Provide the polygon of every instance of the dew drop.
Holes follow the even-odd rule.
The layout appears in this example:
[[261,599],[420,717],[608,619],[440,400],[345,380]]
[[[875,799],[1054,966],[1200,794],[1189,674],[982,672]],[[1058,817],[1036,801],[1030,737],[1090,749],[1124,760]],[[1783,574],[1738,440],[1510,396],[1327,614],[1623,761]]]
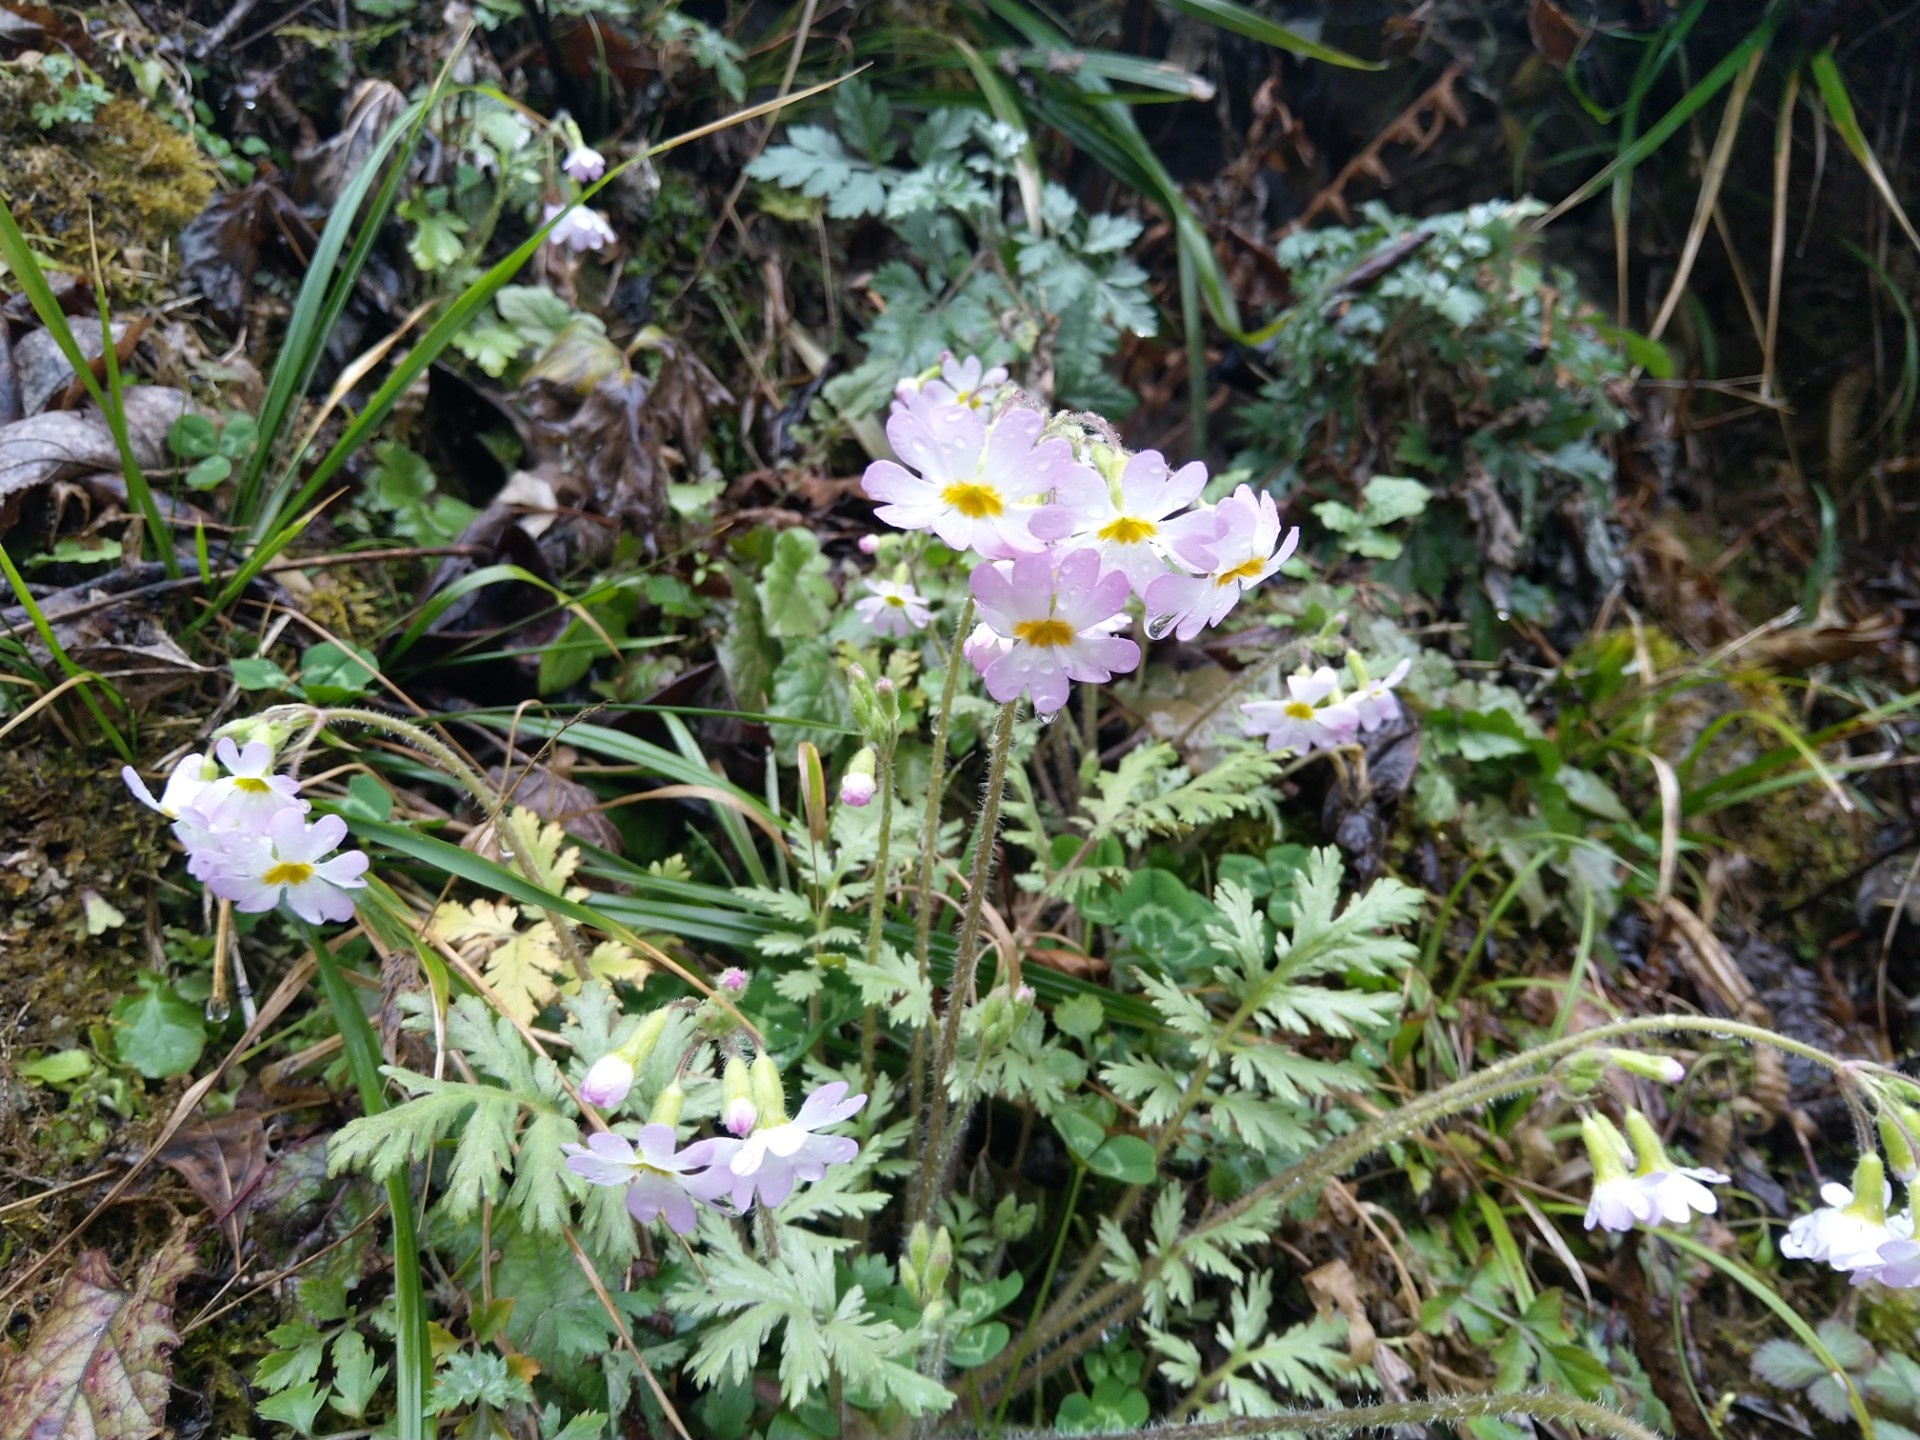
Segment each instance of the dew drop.
[[1035,719],[1039,724],[1044,726],[1053,724],[1057,718],[1057,712],[1052,713],[1036,713]]
[[232,1010],[230,1003],[223,997],[211,997],[204,1003],[204,1017],[211,1024],[222,1024],[230,1017]]
[[1172,631],[1178,618],[1178,614],[1170,613],[1156,616],[1147,617],[1144,623],[1144,630],[1149,640],[1159,640]]
[[1500,622],[1505,623],[1510,621],[1512,617],[1511,612],[1505,609],[1497,609],[1496,614],[1497,618]]

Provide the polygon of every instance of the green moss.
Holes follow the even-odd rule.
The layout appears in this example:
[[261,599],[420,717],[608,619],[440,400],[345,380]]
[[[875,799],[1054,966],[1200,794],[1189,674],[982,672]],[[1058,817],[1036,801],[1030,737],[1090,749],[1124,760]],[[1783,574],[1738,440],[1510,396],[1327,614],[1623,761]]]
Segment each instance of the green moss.
[[54,83],[38,71],[0,68],[0,152],[8,157],[0,172],[0,198],[20,217],[30,237],[51,256],[78,266],[89,262],[96,237],[104,259],[135,249],[157,258],[164,242],[202,209],[216,185],[213,169],[191,139],[133,99],[115,98],[99,108],[90,123],[63,123],[43,131],[32,115],[33,105],[53,99]]

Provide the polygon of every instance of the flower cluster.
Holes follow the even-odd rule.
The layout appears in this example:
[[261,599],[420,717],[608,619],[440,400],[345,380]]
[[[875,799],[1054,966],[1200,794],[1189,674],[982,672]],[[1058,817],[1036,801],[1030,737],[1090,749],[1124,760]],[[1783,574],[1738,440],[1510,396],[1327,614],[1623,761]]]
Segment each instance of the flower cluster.
[[[565,1145],[567,1169],[593,1185],[625,1187],[627,1210],[643,1224],[661,1216],[677,1235],[694,1230],[700,1203],[732,1215],[746,1214],[756,1201],[768,1209],[782,1203],[799,1183],[821,1180],[829,1166],[854,1160],[860,1147],[853,1138],[819,1133],[852,1117],[867,1103],[865,1094],[849,1095],[846,1083],[834,1081],[815,1090],[791,1119],[786,1112],[784,1083],[772,1058],[762,1050],[749,1064],[736,1050],[722,1066],[722,1135],[697,1140],[680,1149],[676,1130],[685,1095],[677,1079],[659,1094],[645,1125],[630,1137],[614,1132],[593,1133],[584,1145]],[[650,1013],[620,1047],[593,1064],[578,1087],[582,1100],[601,1109],[615,1109],[625,1100],[637,1071],[658,1044],[671,1011],[665,1008]],[[745,988],[745,974],[731,969],[721,977],[721,988],[733,995]]]
[[[1833,1270],[1848,1273],[1854,1286],[1876,1281],[1891,1288],[1920,1289],[1920,1242],[1915,1239],[1916,1219],[1911,1199],[1906,1211],[1891,1212],[1893,1194],[1881,1156],[1870,1151],[1859,1160],[1851,1187],[1830,1182],[1821,1187],[1822,1207],[1792,1220],[1779,1248],[1786,1258],[1827,1263]],[[1646,1115],[1631,1107],[1625,1112],[1626,1137],[1604,1116],[1593,1112],[1582,1119],[1582,1131],[1595,1179],[1585,1217],[1585,1228],[1625,1232],[1637,1226],[1686,1223],[1695,1214],[1716,1214],[1718,1200],[1708,1185],[1727,1182],[1730,1177],[1713,1169],[1680,1167],[1671,1162]],[[1911,1186],[1920,1178],[1911,1135],[1918,1117],[1906,1106],[1892,1105],[1899,1117],[1882,1116],[1881,1131],[1898,1174]],[[1672,1082],[1684,1073],[1678,1063],[1661,1057],[1636,1057],[1614,1050],[1607,1058],[1640,1075]]]
[[[901,530],[930,532],[948,546],[976,557],[968,582],[981,618],[963,648],[994,699],[1006,704],[1025,694],[1043,715],[1063,707],[1072,681],[1102,682],[1139,665],[1141,646],[1123,633],[1133,625],[1129,602],[1141,602],[1151,639],[1170,632],[1187,641],[1224,619],[1247,591],[1273,575],[1298,545],[1298,530],[1282,533],[1275,501],[1244,485],[1214,506],[1201,501],[1208,474],[1197,461],[1174,470],[1157,451],[1128,454],[1072,417],[1042,413],[1010,386],[1005,369],[947,356],[936,370],[899,385],[886,431],[898,459],[870,464],[863,481],[880,520]],[[927,602],[901,580],[867,582],[872,595],[855,605],[862,618],[882,634],[902,634],[928,623]]]
[[[542,224],[551,226],[546,243],[576,253],[599,250],[615,242],[617,237],[608,219],[601,212],[577,203],[570,208],[565,204],[549,202],[543,207]],[[560,168],[575,186],[586,186],[600,180],[606,172],[607,162],[600,152],[586,144],[572,118],[564,118],[558,123],[559,138],[568,146]]]
[[353,917],[353,891],[364,887],[368,858],[357,849],[333,854],[348,833],[344,820],[330,815],[308,822],[309,803],[300,797],[297,779],[274,771],[275,757],[271,745],[256,738],[240,749],[231,737],[218,740],[212,755],[191,753],[172,768],[158,800],[131,765],[123,768],[123,779],[137,798],[172,821],[173,832],[186,850],[189,872],[242,912],[266,912],[284,901],[295,914],[310,923],[339,922]]
[[1384,679],[1370,679],[1358,655],[1349,654],[1348,663],[1356,689],[1344,694],[1338,674],[1327,665],[1287,677],[1287,699],[1247,702],[1241,706],[1246,733],[1264,738],[1269,750],[1304,755],[1345,746],[1399,718],[1401,711],[1393,690],[1407,675],[1411,662],[1403,659]]

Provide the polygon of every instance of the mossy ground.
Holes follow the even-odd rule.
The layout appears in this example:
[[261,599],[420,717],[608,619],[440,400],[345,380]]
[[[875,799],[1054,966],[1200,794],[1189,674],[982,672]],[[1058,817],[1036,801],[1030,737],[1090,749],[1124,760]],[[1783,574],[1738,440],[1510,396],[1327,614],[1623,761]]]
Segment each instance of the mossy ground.
[[54,83],[36,69],[0,66],[0,199],[17,215],[31,216],[30,238],[47,253],[79,270],[89,268],[96,242],[103,265],[122,261],[144,271],[156,261],[169,238],[200,211],[215,188],[215,171],[190,137],[135,100],[117,97],[99,108],[90,123],[40,128],[32,108],[53,98]]

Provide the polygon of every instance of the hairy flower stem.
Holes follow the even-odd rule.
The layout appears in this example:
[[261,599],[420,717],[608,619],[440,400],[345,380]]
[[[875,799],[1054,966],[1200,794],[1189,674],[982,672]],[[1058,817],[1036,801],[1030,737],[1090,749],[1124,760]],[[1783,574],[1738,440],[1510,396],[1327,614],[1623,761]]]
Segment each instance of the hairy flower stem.
[[[1188,1424],[1158,1425],[1149,1430],[1109,1433],[1104,1440],[1246,1440],[1252,1437],[1319,1434],[1340,1436],[1398,1426],[1418,1426],[1506,1416],[1523,1416],[1573,1425],[1589,1434],[1615,1440],[1659,1440],[1657,1433],[1612,1409],[1567,1395],[1543,1392],[1512,1392],[1450,1396],[1432,1400],[1385,1403],[1362,1407],[1291,1412],[1272,1416],[1243,1416]],[[1051,1431],[1010,1432],[1003,1440],[1040,1440]]]
[[[873,888],[870,904],[866,957],[868,964],[877,966],[882,945],[886,907],[890,891],[890,843],[893,814],[895,740],[890,732],[878,754],[878,776],[880,796]],[[877,1019],[874,1006],[868,1005],[863,1009],[861,1046],[864,1093],[872,1093],[877,1040]]]
[[[970,595],[963,605],[947,657],[946,671],[933,729],[926,806],[921,829],[917,878],[918,909],[916,920],[915,954],[918,976],[923,985],[927,982],[932,918],[935,896],[933,880],[944,791],[951,712],[960,670],[964,662],[963,648],[974,613],[974,603]],[[916,1029],[909,1066],[910,1084],[910,1114],[918,1118],[924,1111],[927,1028]]]
[[[1376,1149],[1415,1134],[1453,1115],[1546,1082],[1551,1077],[1531,1072],[1576,1052],[1637,1035],[1705,1033],[1772,1047],[1821,1065],[1850,1085],[1871,1070],[1759,1026],[1707,1016],[1644,1016],[1600,1026],[1525,1050],[1381,1115],[1258,1184],[1233,1204],[1205,1218],[1175,1242],[1175,1249],[1196,1235],[1236,1219],[1263,1201],[1280,1208],[1338,1175]],[[1126,1316],[1140,1309],[1144,1288],[1157,1274],[1158,1262],[1149,1259],[1138,1279],[1114,1282],[1090,1293],[1082,1293],[1105,1257],[1105,1247],[1096,1239],[1057,1302],[1043,1316],[1027,1349],[1040,1351],[1084,1322],[1120,1303]],[[974,1371],[971,1379],[984,1390],[1013,1368],[1011,1352]],[[1019,1391],[1026,1376],[1015,1375],[1009,1388]]]
[[980,925],[992,864],[1018,702],[1003,705],[992,737],[987,780],[976,831],[968,888],[938,1048],[927,1076],[930,1109],[920,1169],[910,1211],[912,1220],[927,1221],[964,1127],[961,1115],[950,1124],[946,1075],[956,1055],[962,1013],[974,997]]
[[[544,888],[545,882],[534,862],[534,840],[524,829],[507,802],[454,748],[424,728],[406,720],[370,709],[327,707],[307,711],[315,717],[316,729],[336,723],[350,723],[381,731],[426,755],[447,775],[468,792],[482,812],[498,822],[507,842],[508,858],[530,883]],[[546,913],[563,951],[582,981],[591,977],[585,955],[577,946],[570,921],[550,910]]]
[[[1036,1293],[1033,1311],[1014,1358],[1013,1367],[1016,1374],[1030,1347],[1029,1343],[1059,1265],[1088,1167],[1076,1160],[1072,1177],[1045,1272]],[[1010,1386],[1002,1394],[995,1410],[993,1423],[996,1431],[1002,1422],[1014,1392]]]

